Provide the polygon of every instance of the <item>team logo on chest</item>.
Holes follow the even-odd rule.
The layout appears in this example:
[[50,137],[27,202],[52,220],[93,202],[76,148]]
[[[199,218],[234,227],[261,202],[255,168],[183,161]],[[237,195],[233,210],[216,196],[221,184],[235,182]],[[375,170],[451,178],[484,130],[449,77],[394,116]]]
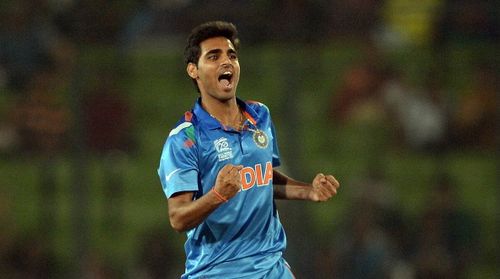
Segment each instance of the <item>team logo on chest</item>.
[[227,160],[233,158],[233,155],[231,147],[229,145],[227,138],[223,137],[221,137],[213,142],[216,150],[218,154],[218,160],[221,161]]
[[253,135],[253,139],[255,143],[258,147],[263,148],[263,149],[267,147],[269,142],[268,138],[265,132],[261,130],[255,130]]

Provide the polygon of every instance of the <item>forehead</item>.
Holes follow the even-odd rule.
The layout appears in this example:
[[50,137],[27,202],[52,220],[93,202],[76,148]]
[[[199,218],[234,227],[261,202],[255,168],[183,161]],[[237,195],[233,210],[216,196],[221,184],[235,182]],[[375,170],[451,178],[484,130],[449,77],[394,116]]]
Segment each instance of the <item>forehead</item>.
[[207,39],[200,43],[200,46],[202,54],[203,54],[212,50],[220,49],[221,50],[225,51],[229,49],[235,50],[234,46],[233,45],[230,40],[226,38],[221,36],[222,37],[215,37]]

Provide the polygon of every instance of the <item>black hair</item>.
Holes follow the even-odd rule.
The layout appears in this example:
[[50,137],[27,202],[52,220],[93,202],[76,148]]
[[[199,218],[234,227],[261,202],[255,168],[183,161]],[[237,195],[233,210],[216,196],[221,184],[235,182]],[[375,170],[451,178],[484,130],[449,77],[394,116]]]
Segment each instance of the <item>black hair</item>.
[[[200,44],[204,41],[211,38],[218,37],[224,37],[230,40],[236,50],[240,49],[239,48],[239,42],[238,33],[237,29],[235,25],[229,22],[221,21],[211,21],[202,24],[194,28],[191,32],[188,38],[186,46],[184,50],[184,58],[186,65],[190,63],[198,64],[199,59],[201,55],[201,49]],[[199,93],[199,89],[195,79],[192,79],[198,91]]]
[[239,42],[238,33],[235,25],[231,23],[222,21],[210,21],[202,24],[194,28],[188,38],[184,52],[185,64],[193,63],[197,65],[201,52],[200,43],[210,38],[222,36],[230,40],[237,51],[239,47]]

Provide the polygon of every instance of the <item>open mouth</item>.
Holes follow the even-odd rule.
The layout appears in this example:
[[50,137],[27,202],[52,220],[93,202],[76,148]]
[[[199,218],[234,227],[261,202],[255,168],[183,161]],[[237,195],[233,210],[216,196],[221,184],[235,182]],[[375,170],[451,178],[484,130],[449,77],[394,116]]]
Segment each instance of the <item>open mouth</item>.
[[230,85],[232,80],[233,74],[232,72],[227,71],[218,76],[218,80],[221,84],[225,86],[229,86]]

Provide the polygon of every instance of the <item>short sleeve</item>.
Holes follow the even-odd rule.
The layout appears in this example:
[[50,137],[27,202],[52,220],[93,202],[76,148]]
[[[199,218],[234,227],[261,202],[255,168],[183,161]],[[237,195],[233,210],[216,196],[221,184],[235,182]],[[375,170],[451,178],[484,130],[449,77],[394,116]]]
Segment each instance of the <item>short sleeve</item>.
[[198,161],[196,141],[194,134],[194,126],[189,122],[184,122],[172,131],[166,141],[161,156],[158,171],[163,190],[168,199],[174,194],[180,192],[192,191],[194,192],[198,191]]

